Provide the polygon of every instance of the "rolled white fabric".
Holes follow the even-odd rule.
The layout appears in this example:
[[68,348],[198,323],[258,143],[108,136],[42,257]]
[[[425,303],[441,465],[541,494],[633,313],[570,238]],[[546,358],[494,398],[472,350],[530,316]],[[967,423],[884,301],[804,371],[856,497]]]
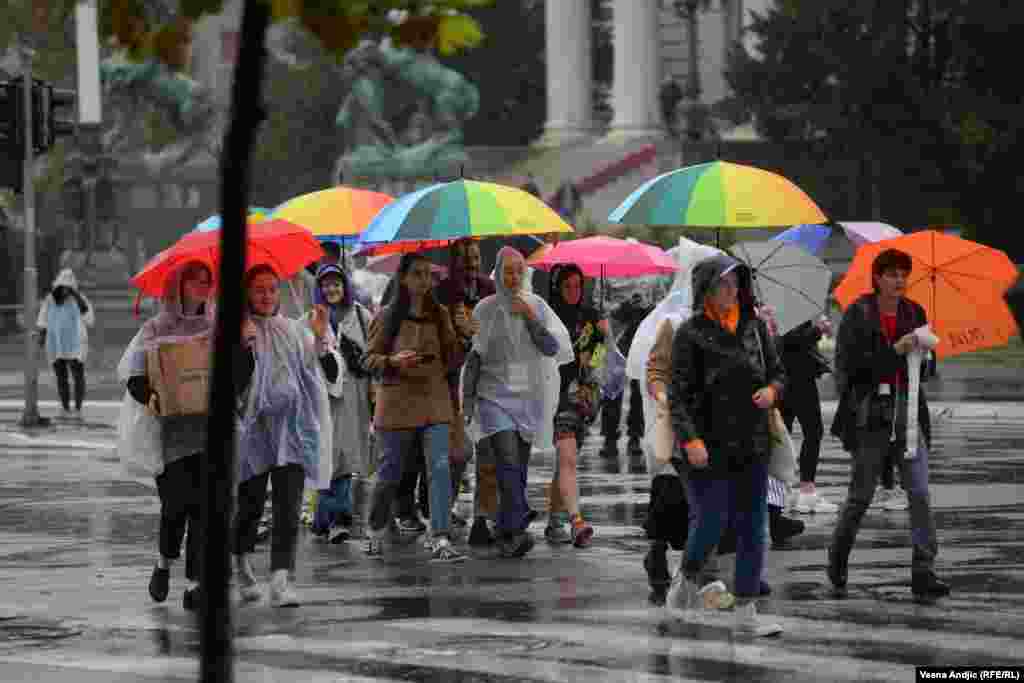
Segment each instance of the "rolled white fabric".
[[918,340],[918,345],[908,355],[908,385],[907,428],[907,448],[905,458],[912,459],[916,457],[919,441],[918,405],[920,389],[920,373],[922,363],[928,352],[936,347],[940,339],[931,331],[929,326],[925,325],[913,331]]

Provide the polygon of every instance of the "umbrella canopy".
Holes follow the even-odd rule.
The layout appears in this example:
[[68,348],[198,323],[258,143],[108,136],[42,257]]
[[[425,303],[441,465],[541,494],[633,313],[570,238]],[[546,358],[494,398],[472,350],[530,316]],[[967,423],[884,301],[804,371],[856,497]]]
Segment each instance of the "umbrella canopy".
[[715,161],[670,171],[650,180],[639,187],[609,215],[609,221],[616,223],[651,225],[674,225],[711,228],[746,228],[825,223],[827,219],[819,207],[796,185],[783,176],[755,167],[721,161]]
[[558,264],[572,263],[578,265],[586,277],[610,277],[615,278],[674,273],[678,268],[676,262],[662,250],[654,246],[635,241],[628,241],[606,236],[595,236],[541,246],[527,261],[528,266],[548,271]]
[[947,357],[980,349],[1004,345],[1019,331],[1004,298],[1004,293],[1019,278],[1017,269],[1004,252],[967,240],[939,232],[929,230],[912,233],[898,238],[863,245],[858,248],[851,266],[835,292],[835,296],[843,310],[862,295],[873,291],[872,266],[875,258],[885,249],[898,249],[910,255],[913,263],[905,295],[925,308],[930,326],[940,340],[935,352],[938,357]]
[[383,208],[395,200],[392,196],[378,192],[342,186],[337,186],[292,198],[274,210],[273,217],[286,220],[309,229],[314,236],[323,241],[343,241],[354,238],[365,229]]
[[[222,217],[218,214],[214,214],[195,226],[194,231],[199,232],[207,232],[220,230],[222,226]],[[266,219],[271,214],[271,210],[259,207],[249,207],[247,219],[250,224],[260,222]]]
[[453,182],[434,184],[403,196],[383,208],[359,237],[359,254],[380,254],[411,250],[404,243],[413,242],[416,251],[441,246],[461,238],[573,232],[572,228],[540,199],[520,189],[495,183],[461,179]]
[[797,225],[773,237],[772,240],[784,242],[798,246],[815,255],[820,255],[831,235],[831,228],[826,225],[815,225]]
[[866,244],[899,237],[904,234],[901,230],[888,224],[880,222],[838,222],[849,240],[857,247]]
[[[323,257],[324,253],[320,243],[304,228],[279,219],[255,222],[250,218],[246,254],[246,269],[259,265],[269,265],[283,279],[290,278],[307,265]],[[169,248],[157,254],[130,281],[144,294],[156,297],[163,296],[165,279],[188,261],[198,261],[207,265],[213,273],[219,272],[220,245],[221,231],[189,232]]]
[[825,310],[832,272],[822,260],[800,247],[776,240],[751,242],[741,242],[734,245],[729,251],[750,268],[755,293],[760,303],[774,308],[779,335],[784,334],[810,319],[820,316]]

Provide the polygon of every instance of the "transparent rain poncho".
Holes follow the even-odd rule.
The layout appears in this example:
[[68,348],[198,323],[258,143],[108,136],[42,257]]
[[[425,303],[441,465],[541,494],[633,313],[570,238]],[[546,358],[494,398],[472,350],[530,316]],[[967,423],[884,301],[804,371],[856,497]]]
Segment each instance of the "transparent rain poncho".
[[[663,321],[668,321],[674,331],[693,314],[693,300],[692,269],[698,263],[721,252],[717,247],[705,246],[680,236],[678,247],[673,249],[679,267],[671,291],[641,323],[633,340],[626,363],[626,373],[629,378],[638,380],[642,388],[644,414],[651,416],[658,415],[656,401],[650,396],[646,386],[647,363],[656,339],[659,326]],[[654,448],[656,441],[655,428],[656,420],[648,419],[645,425],[644,448],[648,463],[648,471],[653,474],[674,474],[675,470],[669,465],[659,465],[654,458]]]
[[[480,355],[481,361],[477,392],[478,401],[491,403],[512,420],[523,439],[541,448],[553,440],[552,426],[560,388],[559,366],[573,361],[574,355],[569,332],[551,307],[540,297],[521,288],[518,293],[536,312],[537,319],[557,341],[558,349],[553,357],[544,356],[532,341],[523,318],[512,313],[511,308],[514,293],[506,288],[502,275],[504,261],[511,258],[523,260],[522,255],[511,247],[503,247],[497,255],[495,271],[496,294],[483,299],[473,311],[473,317],[479,322],[480,330],[473,340],[473,349]],[[473,422],[476,441],[497,432],[487,428],[486,420],[482,418]],[[479,405],[477,415],[484,408]]]
[[[185,315],[182,301],[182,277],[192,263],[186,263],[168,277],[159,304],[159,313],[145,323],[128,345],[117,367],[118,380],[125,384],[132,376],[146,376],[146,353],[165,343],[175,343],[209,337],[213,332],[214,308],[212,299],[205,301],[199,314]],[[137,402],[126,390],[122,402],[118,426],[118,453],[122,465],[128,472],[140,472],[154,477],[162,473],[164,465],[161,440],[161,426],[158,418],[148,409]]]
[[307,488],[329,489],[333,465],[330,411],[326,379],[317,356],[313,334],[304,323],[275,314],[269,317],[251,316],[257,332],[254,348],[256,363],[249,386],[244,396],[239,428],[239,481],[246,481],[275,467],[296,464],[304,468]]

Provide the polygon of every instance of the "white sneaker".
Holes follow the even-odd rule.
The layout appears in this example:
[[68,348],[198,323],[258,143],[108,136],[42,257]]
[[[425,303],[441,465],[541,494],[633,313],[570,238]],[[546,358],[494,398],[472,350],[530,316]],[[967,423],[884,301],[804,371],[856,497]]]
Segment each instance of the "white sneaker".
[[297,594],[292,585],[288,575],[288,570],[276,570],[273,575],[270,586],[270,605],[273,607],[299,607],[299,599]]
[[237,563],[237,578],[239,586],[240,597],[243,603],[255,602],[261,600],[263,596],[262,591],[256,579],[248,554],[238,556]]
[[781,625],[758,614],[755,603],[751,601],[736,607],[734,632],[738,635],[757,637],[766,637],[780,634],[783,630]]
[[681,566],[674,575],[669,589],[666,596],[666,606],[680,610],[689,610],[694,608],[697,604],[697,589],[696,584],[686,579]]
[[871,508],[878,508],[885,509],[892,494],[891,490],[885,488],[880,485],[876,486],[875,494],[872,499]]
[[819,513],[834,513],[838,511],[838,506],[824,498],[819,492],[815,491],[811,493],[799,492],[794,508],[797,512],[802,514]]
[[885,511],[903,511],[908,509],[909,505],[907,495],[904,489],[900,486],[897,486],[891,490],[888,498],[884,505]]
[[59,415],[60,419],[69,421],[74,419],[74,412],[70,409],[66,409],[62,408]]
[[717,580],[707,584],[697,592],[697,604],[705,609],[712,610],[728,610],[734,608],[736,601],[735,596],[729,592],[724,582]]
[[463,562],[467,559],[466,556],[458,552],[451,544],[449,538],[441,537],[434,542],[430,561],[436,563],[458,563]]

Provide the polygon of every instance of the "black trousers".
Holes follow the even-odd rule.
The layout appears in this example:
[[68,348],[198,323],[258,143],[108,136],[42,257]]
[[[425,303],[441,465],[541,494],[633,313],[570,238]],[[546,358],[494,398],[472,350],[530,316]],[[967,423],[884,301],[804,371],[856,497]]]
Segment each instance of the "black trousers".
[[202,454],[197,453],[168,464],[162,473],[155,478],[161,505],[159,536],[159,551],[162,556],[169,559],[179,558],[183,539],[187,531],[185,574],[190,581],[199,581],[201,506],[202,491],[201,486]]
[[[627,418],[627,433],[630,438],[642,438],[644,434],[643,394],[638,380],[630,380],[629,387],[630,400],[629,411]],[[604,400],[602,411],[602,435],[607,439],[617,439],[620,433],[620,428],[625,391],[618,398]]]
[[800,478],[802,482],[815,482],[824,430],[819,391],[815,379],[807,377],[794,377],[786,387],[780,411],[788,430],[792,431],[795,420],[799,420],[803,435],[803,439],[799,458]]
[[235,531],[235,554],[254,553],[257,540],[258,526],[265,504],[268,479],[272,484],[271,570],[294,569],[305,474],[302,466],[294,464],[276,468],[241,483],[238,488],[238,501]]
[[76,410],[81,410],[86,388],[84,364],[79,360],[58,359],[53,362],[53,368],[56,376],[58,392],[63,408],[69,410],[70,404],[69,369],[74,381],[74,397]]

